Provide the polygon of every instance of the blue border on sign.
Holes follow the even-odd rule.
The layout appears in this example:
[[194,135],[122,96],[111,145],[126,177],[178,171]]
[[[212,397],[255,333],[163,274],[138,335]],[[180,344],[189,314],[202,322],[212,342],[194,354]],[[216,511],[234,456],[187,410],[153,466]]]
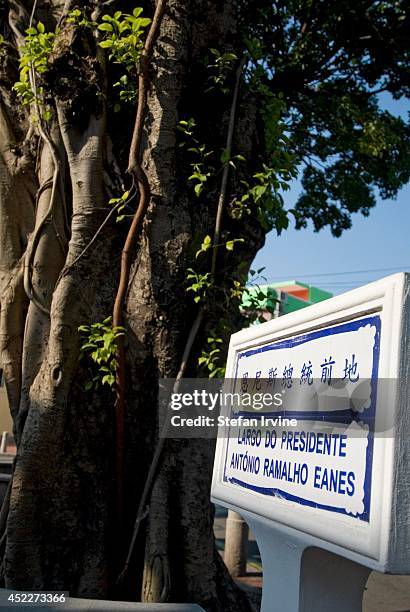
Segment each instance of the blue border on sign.
[[[374,427],[376,411],[378,370],[379,366],[381,322],[380,315],[358,319],[342,324],[311,332],[280,341],[257,348],[238,352],[234,378],[236,383],[238,369],[240,360],[256,354],[268,351],[294,347],[322,337],[356,331],[368,325],[373,326],[376,330],[373,349],[373,357],[372,372],[370,384],[371,390],[371,405],[366,411],[365,419],[360,415],[353,413],[350,409],[324,412],[302,413],[304,419],[300,419],[302,411],[294,412],[286,411],[275,413],[275,416],[285,416],[289,418],[297,417],[301,420],[319,420],[323,422],[343,422],[350,423],[354,421],[369,425],[368,443],[366,451],[366,465],[364,485],[364,509],[363,513],[354,517],[369,523],[370,516],[372,467],[374,440]],[[303,505],[352,516],[353,515],[342,508],[320,504],[292,495],[278,488],[268,488],[255,486],[235,478],[227,478],[226,473],[226,468],[230,437],[229,430],[225,456],[223,480],[267,496],[280,497]],[[266,415],[272,416],[272,413],[253,413],[241,412],[235,414],[257,418]]]

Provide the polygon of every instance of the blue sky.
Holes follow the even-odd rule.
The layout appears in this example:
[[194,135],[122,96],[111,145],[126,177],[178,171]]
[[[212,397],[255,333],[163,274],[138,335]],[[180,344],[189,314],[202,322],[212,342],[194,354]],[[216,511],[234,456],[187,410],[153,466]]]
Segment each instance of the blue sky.
[[[396,200],[383,200],[379,199],[367,218],[359,214],[354,215],[352,228],[343,233],[340,238],[334,238],[327,228],[316,234],[311,227],[304,230],[289,229],[280,236],[273,232],[268,235],[264,248],[256,255],[253,268],[265,267],[264,275],[269,282],[294,279],[321,287],[335,294],[340,293],[398,271],[410,271],[410,183],[399,192]],[[391,112],[406,118],[410,108],[410,101],[403,99],[396,102],[385,95],[380,97],[382,105]],[[300,182],[296,181],[285,197],[286,207],[292,207],[301,190]]]

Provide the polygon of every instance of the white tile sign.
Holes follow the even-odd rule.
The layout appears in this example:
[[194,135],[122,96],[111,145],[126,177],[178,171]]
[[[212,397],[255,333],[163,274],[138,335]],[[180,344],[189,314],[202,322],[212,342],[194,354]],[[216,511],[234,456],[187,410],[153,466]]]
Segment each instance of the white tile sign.
[[[236,411],[231,414],[243,419],[243,425],[231,427],[225,452],[224,480],[267,496],[273,496],[302,504],[348,514],[362,520],[369,521],[374,416],[376,397],[381,322],[379,315],[363,318],[238,352],[236,356],[235,390],[256,394],[271,391],[283,393],[283,405],[272,410]],[[279,416],[292,421],[290,426],[277,425]]]
[[222,408],[228,427],[220,428],[217,441],[212,488],[212,500],[246,515],[254,528],[262,524],[287,533],[289,529],[308,546],[317,546],[380,571],[403,573],[410,571],[410,523],[408,519],[410,458],[410,274],[397,274],[299,311],[239,332],[231,337],[226,376],[232,392],[256,397],[269,392],[282,394],[282,404],[250,406],[234,402]]

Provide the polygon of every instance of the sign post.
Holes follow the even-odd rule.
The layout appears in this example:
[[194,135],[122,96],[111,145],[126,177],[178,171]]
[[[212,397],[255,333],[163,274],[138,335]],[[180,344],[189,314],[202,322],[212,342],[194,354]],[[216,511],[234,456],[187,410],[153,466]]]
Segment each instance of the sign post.
[[263,612],[360,611],[363,591],[370,570],[406,574],[410,572],[409,461],[410,406],[408,393],[410,320],[409,274],[396,274],[361,288],[275,320],[242,331],[232,336],[229,350],[227,376],[233,400],[222,409],[226,424],[219,428],[212,486],[212,500],[241,514],[254,532],[262,556],[264,579],[262,607]]

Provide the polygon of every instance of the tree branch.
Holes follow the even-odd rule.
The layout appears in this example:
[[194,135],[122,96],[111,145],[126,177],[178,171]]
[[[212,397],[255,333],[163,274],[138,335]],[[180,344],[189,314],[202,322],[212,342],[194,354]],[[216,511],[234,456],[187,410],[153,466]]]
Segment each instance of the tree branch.
[[[229,163],[226,163],[223,170],[220,193],[219,198],[213,240],[214,249],[213,249],[211,269],[211,275],[213,278],[216,268],[216,263],[220,238],[222,219],[226,196],[229,170]],[[244,56],[241,61],[237,70],[235,86],[231,108],[229,121],[227,138],[225,150],[226,150],[228,159],[230,159],[235,122],[235,118],[240,81],[247,57]]]
[[[25,258],[24,281],[24,289],[28,298],[33,302],[42,313],[49,317],[51,312],[36,293],[32,284],[32,266],[43,229],[48,220],[52,220],[57,200],[56,196],[58,183],[60,182],[61,164],[58,151],[56,146],[42,123],[41,112],[38,101],[37,94],[36,74],[33,66],[30,66],[29,76],[30,82],[34,97],[34,106],[37,117],[37,128],[41,138],[49,148],[54,168],[52,180],[50,200],[48,210],[36,228],[26,252]],[[29,23],[31,28],[37,4],[37,0],[34,1]],[[61,185],[60,191],[64,207],[65,205],[64,190]],[[64,251],[61,238],[56,230],[56,235]],[[42,185],[40,192],[44,189]]]

